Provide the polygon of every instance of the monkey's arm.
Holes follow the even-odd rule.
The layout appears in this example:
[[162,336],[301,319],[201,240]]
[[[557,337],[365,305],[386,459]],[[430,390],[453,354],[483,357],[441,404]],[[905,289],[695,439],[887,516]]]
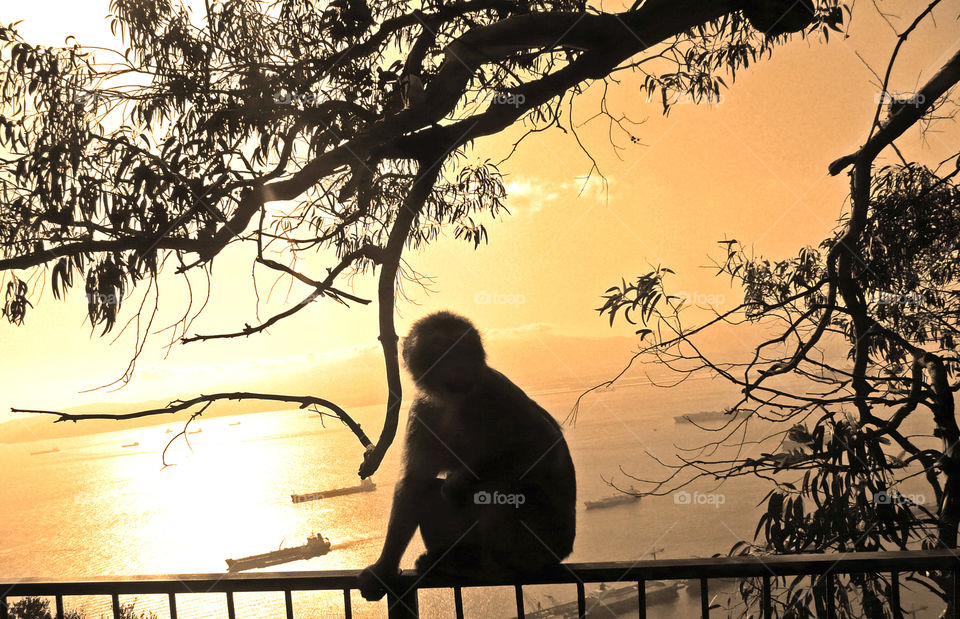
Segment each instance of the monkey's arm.
[[436,478],[431,479],[418,475],[405,474],[395,491],[384,544],[379,559],[360,573],[358,586],[364,598],[371,601],[380,600],[387,592],[391,581],[399,572],[399,563],[420,523],[420,512],[422,503],[431,483],[436,484]]
[[378,600],[385,595],[389,580],[398,574],[400,561],[420,522],[420,512],[425,495],[436,482],[439,471],[436,457],[431,457],[430,437],[422,430],[414,412],[408,425],[406,462],[402,476],[395,490],[384,544],[379,559],[363,571],[359,577],[359,587],[362,594],[368,600]]
[[403,480],[398,484],[395,492],[386,535],[381,555],[376,564],[384,568],[390,568],[395,572],[398,568],[401,559],[419,524],[419,512],[423,498],[435,478],[410,475],[405,475]]

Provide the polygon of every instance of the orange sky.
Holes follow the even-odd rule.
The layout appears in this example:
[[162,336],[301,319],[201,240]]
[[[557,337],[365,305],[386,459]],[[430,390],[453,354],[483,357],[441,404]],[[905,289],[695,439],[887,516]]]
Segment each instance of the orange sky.
[[[895,42],[890,30],[868,2],[857,7],[848,39],[795,41],[775,51],[773,59],[744,70],[716,106],[679,105],[664,119],[658,102],[646,103],[636,80],[626,76],[612,91],[611,107],[647,122],[637,130],[644,145],[628,145],[618,161],[601,120],[582,129],[587,144],[609,182],[607,196],[595,178],[578,198],[581,178],[591,167],[571,136],[555,131],[531,137],[502,169],[507,175],[511,216],[488,224],[491,242],[474,252],[472,245],[448,238],[406,258],[417,271],[435,278],[431,294],[408,289],[416,304],[400,303],[398,325],[401,334],[412,320],[434,309],[451,308],[472,318],[483,329],[517,329],[538,322],[548,326],[543,335],[627,335],[633,332],[625,323],[612,330],[594,311],[605,288],[659,264],[676,270],[675,289],[727,305],[736,301],[736,291],[705,266],[718,252],[715,240],[734,237],[773,258],[793,253],[802,245],[818,243],[833,227],[844,206],[848,179],[827,176],[827,163],[852,151],[864,139],[879,89],[857,52],[880,73]],[[344,309],[330,302],[320,303],[253,338],[176,346],[164,361],[162,333],[149,341],[133,383],[119,393],[78,396],[77,391],[110,381],[122,373],[135,342],[127,335],[112,346],[82,326],[86,303],[80,288],[64,302],[55,301],[46,285],[42,301],[20,329],[0,323],[0,341],[6,353],[0,357],[0,412],[12,406],[51,407],[111,399],[126,400],[209,391],[225,373],[255,376],[259,367],[312,352],[337,351],[376,344],[375,307]],[[108,2],[88,0],[82,3],[35,0],[4,8],[3,21],[27,20],[19,28],[29,41],[56,44],[72,33],[83,43],[113,46],[105,16]],[[218,332],[256,323],[248,250],[229,249],[216,259],[213,301],[192,331]],[[926,22],[907,44],[892,84],[895,91],[908,92],[930,77],[957,48],[956,0],[935,11],[939,29]],[[922,144],[915,135],[903,140],[905,155],[927,162],[939,161],[958,141],[946,122]],[[157,325],[165,326],[183,312],[182,285],[165,279]],[[499,160],[518,132],[480,142],[470,156]],[[882,2],[902,30],[918,8],[915,2]],[[592,88],[576,103],[574,113],[579,122],[596,113],[598,88]],[[281,294],[260,310],[264,317],[287,306]],[[315,275],[330,262],[317,255],[304,270]],[[356,292],[372,298],[372,279],[356,280]],[[292,301],[306,294],[295,288]],[[270,274],[262,272],[264,290]]]

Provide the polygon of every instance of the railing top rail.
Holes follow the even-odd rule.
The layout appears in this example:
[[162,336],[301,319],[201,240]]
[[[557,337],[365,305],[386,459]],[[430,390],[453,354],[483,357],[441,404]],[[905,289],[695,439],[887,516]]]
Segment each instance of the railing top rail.
[[[664,580],[696,578],[779,576],[803,574],[943,570],[960,569],[960,551],[949,549],[934,550],[833,554],[820,554],[647,560],[631,562],[567,563],[533,577],[522,579],[524,585],[612,581]],[[355,588],[359,570],[120,576],[94,577],[74,580],[28,579],[0,579],[0,595],[13,596],[42,595],[84,595],[234,592],[301,590],[338,590]],[[445,580],[405,570],[400,578],[409,587],[424,588],[486,586],[510,586],[521,583],[504,580]]]

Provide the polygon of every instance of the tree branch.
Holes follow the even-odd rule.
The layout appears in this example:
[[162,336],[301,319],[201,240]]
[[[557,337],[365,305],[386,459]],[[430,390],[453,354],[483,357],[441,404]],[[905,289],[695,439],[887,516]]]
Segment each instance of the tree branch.
[[361,478],[369,477],[377,470],[387,450],[395,438],[402,399],[402,389],[398,353],[398,339],[394,323],[394,314],[397,274],[403,250],[413,224],[430,194],[439,175],[443,161],[449,151],[441,151],[438,157],[419,161],[419,170],[411,188],[399,210],[382,255],[382,268],[378,282],[379,337],[383,351],[387,384],[387,401],[383,427],[375,448],[368,449],[358,473]]
[[149,409],[135,412],[115,414],[101,413],[76,414],[57,411],[11,408],[11,412],[54,415],[58,417],[54,423],[95,419],[125,420],[165,414],[174,414],[201,404],[208,405],[216,401],[231,400],[248,400],[252,399],[270,401],[297,403],[301,409],[313,406],[322,407],[332,411],[332,415],[340,419],[357,437],[362,445],[368,449],[372,443],[361,428],[360,424],[350,417],[348,413],[331,401],[313,396],[298,396],[249,392],[230,392],[199,396],[185,400],[175,400],[163,408]]

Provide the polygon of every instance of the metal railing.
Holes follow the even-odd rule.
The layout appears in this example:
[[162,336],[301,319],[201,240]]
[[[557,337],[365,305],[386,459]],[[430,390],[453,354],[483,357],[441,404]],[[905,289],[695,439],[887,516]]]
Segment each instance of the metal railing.
[[[890,574],[891,608],[900,607],[900,573],[931,571],[952,572],[952,599],[960,599],[960,555],[953,550],[929,550],[868,553],[788,555],[782,556],[649,560],[633,562],[589,563],[567,563],[522,582],[502,581],[471,582],[463,580],[452,581],[406,571],[398,577],[387,599],[390,619],[407,619],[419,617],[417,592],[422,589],[453,588],[455,615],[458,619],[464,617],[462,591],[466,587],[511,586],[515,588],[518,619],[525,617],[523,587],[528,585],[575,584],[577,589],[577,607],[580,618],[588,614],[584,583],[613,582],[637,584],[639,619],[646,618],[645,583],[653,581],[693,580],[699,583],[701,615],[709,618],[710,578],[758,578],[762,583],[762,617],[772,618],[771,582],[778,576],[811,575],[811,586],[824,587],[827,619],[834,616],[832,588],[835,575],[865,573]],[[0,619],[8,619],[7,598],[33,596],[54,597],[57,619],[63,619],[64,598],[70,596],[111,596],[114,619],[121,617],[120,595],[167,594],[171,619],[177,619],[177,594],[201,593],[223,593],[229,619],[236,618],[234,594],[240,592],[284,592],[285,617],[294,618],[292,591],[343,591],[343,617],[352,618],[351,593],[356,586],[357,570],[334,571],[235,573],[91,578],[87,580],[57,581],[34,579],[0,582]]]

